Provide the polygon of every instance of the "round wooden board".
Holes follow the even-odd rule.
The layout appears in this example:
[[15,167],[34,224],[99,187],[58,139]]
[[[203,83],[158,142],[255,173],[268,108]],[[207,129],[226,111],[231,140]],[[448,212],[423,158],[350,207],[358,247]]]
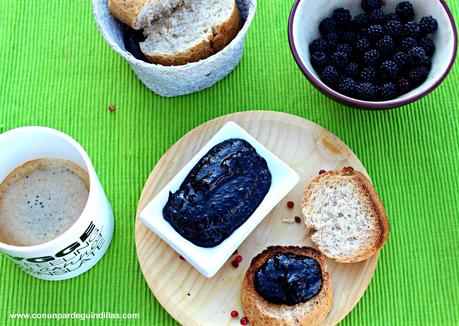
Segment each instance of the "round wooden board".
[[[230,264],[230,259],[215,276],[209,279],[204,277],[185,261],[170,247],[137,219],[135,231],[137,254],[143,274],[152,292],[164,308],[182,325],[239,325],[239,319],[232,319],[229,314],[233,310],[237,310],[243,315],[240,297],[242,280],[252,258],[257,254],[270,245],[300,245],[313,246],[304,223],[286,223],[282,220],[287,217],[301,216],[300,204],[304,186],[323,169],[327,170],[347,166],[351,166],[367,175],[366,171],[359,160],[347,146],[333,134],[314,123],[292,115],[268,111],[253,111],[228,115],[208,122],[190,131],[166,152],[155,167],[144,187],[137,211],[137,217],[146,205],[226,122],[234,121],[246,130],[265,146],[282,159],[300,174],[301,179],[297,186],[282,200],[243,243],[238,250],[243,257],[243,261],[237,269]],[[368,260],[354,264],[337,264],[329,259],[328,264],[333,285],[334,297],[333,308],[325,324],[334,326],[350,312],[360,299],[372,279],[378,260],[378,254]],[[288,209],[285,204],[289,200],[295,201],[294,209]]]

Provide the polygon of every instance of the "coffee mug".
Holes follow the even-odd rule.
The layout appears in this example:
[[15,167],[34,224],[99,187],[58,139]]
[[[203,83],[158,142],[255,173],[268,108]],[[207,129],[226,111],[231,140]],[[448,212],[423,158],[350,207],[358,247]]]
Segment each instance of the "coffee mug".
[[79,143],[64,133],[53,129],[42,127],[22,127],[0,134],[0,182],[6,178],[14,169],[29,161],[45,158],[67,160],[77,164],[87,172],[89,177],[89,194],[85,208],[75,223],[66,231],[56,238],[48,242],[31,246],[16,246],[5,243],[0,240],[0,251],[7,256],[24,271],[34,277],[46,280],[63,280],[78,276],[90,269],[100,260],[107,250],[112,238],[114,227],[114,219],[112,209],[88,155]]

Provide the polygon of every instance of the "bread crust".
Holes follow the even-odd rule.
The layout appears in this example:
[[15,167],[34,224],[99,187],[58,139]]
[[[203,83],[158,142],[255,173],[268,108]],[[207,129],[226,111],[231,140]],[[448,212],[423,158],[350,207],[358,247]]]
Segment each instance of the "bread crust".
[[168,66],[182,65],[205,59],[218,52],[228,45],[236,36],[240,30],[242,25],[242,22],[238,8],[234,1],[234,9],[229,19],[220,25],[212,27],[212,33],[207,40],[205,40],[189,49],[187,51],[175,53],[174,55],[149,55],[145,53],[144,54],[149,61],[153,63]]
[[140,29],[141,27],[137,25],[137,18],[139,13],[143,7],[149,3],[149,0],[109,0],[109,10],[112,15],[120,21],[126,24],[134,29]]
[[[359,191],[360,195],[365,200],[364,204],[373,212],[376,219],[376,227],[377,233],[374,245],[371,246],[362,253],[355,257],[329,257],[340,263],[353,263],[365,260],[377,253],[384,245],[388,238],[390,228],[386,211],[382,202],[379,196],[375,190],[371,182],[361,173],[355,170],[351,167],[345,167],[339,170],[333,170],[317,176],[305,187],[303,199],[301,203],[303,210],[308,207],[311,193],[314,188],[325,178],[331,180],[341,179],[345,178],[349,182],[353,183]],[[317,231],[314,226],[308,223],[307,219],[305,219],[306,226],[314,232]],[[312,241],[319,246],[314,240]]]
[[[303,326],[310,325],[318,325],[324,321],[332,308],[333,295],[331,279],[327,270],[327,265],[325,257],[318,250],[308,247],[284,246],[271,246],[253,258],[244,278],[242,288],[242,302],[244,311],[249,320],[251,325],[255,326],[259,325],[272,326],[277,325],[290,326],[299,325]],[[306,302],[291,306],[280,304],[276,304],[270,303],[260,296],[255,288],[254,281],[255,274],[264,263],[272,256],[281,253],[287,254],[292,253],[301,256],[314,258],[321,265],[323,283],[319,292],[312,298]]]

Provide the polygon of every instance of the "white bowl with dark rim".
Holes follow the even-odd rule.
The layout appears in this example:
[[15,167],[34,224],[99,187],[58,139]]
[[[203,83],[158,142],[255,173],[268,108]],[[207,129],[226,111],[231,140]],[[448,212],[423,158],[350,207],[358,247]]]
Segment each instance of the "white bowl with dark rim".
[[[458,40],[456,26],[450,10],[444,0],[411,0],[415,10],[415,20],[419,21],[423,16],[431,15],[438,20],[439,27],[437,32],[430,36],[436,44],[436,50],[432,60],[432,68],[426,81],[415,89],[393,100],[381,101],[369,101],[361,100],[344,95],[334,90],[322,82],[318,74],[312,66],[310,59],[309,44],[320,35],[318,27],[321,20],[332,15],[335,8],[343,7],[350,10],[353,17],[363,11],[360,5],[362,0],[338,0],[328,1],[306,0],[296,0],[291,11],[289,19],[288,32],[290,46],[293,56],[299,67],[310,82],[319,90],[333,99],[351,106],[369,109],[386,109],[405,105],[416,101],[429,94],[441,84],[450,72],[456,57]],[[385,0],[384,12],[394,12],[396,5],[402,0]]]

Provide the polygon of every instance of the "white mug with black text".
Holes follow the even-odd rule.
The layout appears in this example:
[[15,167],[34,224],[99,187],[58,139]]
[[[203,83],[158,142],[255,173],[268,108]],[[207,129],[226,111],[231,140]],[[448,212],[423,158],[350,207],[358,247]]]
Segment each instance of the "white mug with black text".
[[87,203],[81,215],[71,227],[58,237],[48,242],[31,246],[16,246],[5,243],[0,240],[0,252],[8,256],[16,265],[27,273],[37,278],[47,280],[63,280],[78,276],[90,269],[100,260],[107,250],[112,238],[114,227],[114,219],[111,206],[102,187],[89,157],[80,144],[66,134],[53,129],[42,127],[22,127],[0,134],[0,182],[6,178],[14,169],[29,161],[45,158],[52,158],[68,160],[80,166],[89,174],[89,191]]

